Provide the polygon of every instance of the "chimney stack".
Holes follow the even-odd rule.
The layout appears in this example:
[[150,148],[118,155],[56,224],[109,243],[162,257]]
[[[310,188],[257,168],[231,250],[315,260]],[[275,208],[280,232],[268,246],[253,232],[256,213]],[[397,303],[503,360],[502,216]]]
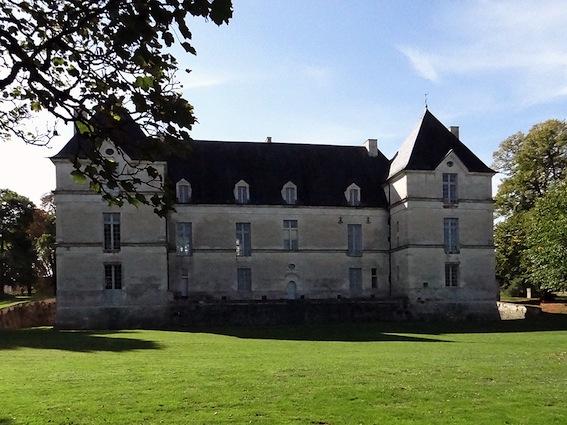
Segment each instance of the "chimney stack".
[[267,138],[266,136],[265,142],[268,143],[272,143],[272,138],[273,137],[269,136]]
[[364,145],[367,150],[370,157],[374,157],[378,156],[378,146],[377,139],[367,139]]
[[450,126],[449,129],[452,134],[458,139],[460,140],[459,135],[459,126]]

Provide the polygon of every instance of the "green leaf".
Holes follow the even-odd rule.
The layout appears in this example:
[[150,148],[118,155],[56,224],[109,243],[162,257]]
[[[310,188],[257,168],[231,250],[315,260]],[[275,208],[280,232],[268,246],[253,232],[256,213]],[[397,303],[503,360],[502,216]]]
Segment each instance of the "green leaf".
[[86,180],[86,176],[79,170],[75,170],[71,172],[71,174],[75,183],[84,184],[85,184]]
[[75,121],[75,124],[80,134],[88,134],[92,133],[94,129],[92,125],[88,124],[83,123],[85,122],[79,121]]

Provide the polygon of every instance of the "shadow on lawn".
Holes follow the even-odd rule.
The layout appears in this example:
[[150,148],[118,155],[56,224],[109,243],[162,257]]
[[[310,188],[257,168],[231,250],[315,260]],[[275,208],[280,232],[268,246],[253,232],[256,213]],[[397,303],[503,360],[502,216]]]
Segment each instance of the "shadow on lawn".
[[0,417],[0,425],[9,425],[14,423],[14,421],[10,418],[4,418]]
[[[23,348],[52,349],[80,352],[95,352],[99,351],[112,352],[123,352],[137,350],[160,349],[160,345],[152,341],[120,337],[116,336],[117,331],[61,331],[50,328],[32,328],[34,329],[11,330],[0,330],[0,350]],[[0,418],[0,425],[2,425],[4,418]],[[122,330],[119,335],[126,334]]]
[[524,332],[561,331],[567,330],[567,314],[550,314],[542,313],[539,317],[531,319],[503,321],[436,322],[389,322],[367,323],[332,324],[292,325],[211,327],[184,329],[189,332],[203,332],[242,338],[288,340],[356,342],[452,342],[445,339],[434,338],[441,335],[472,333],[501,333]]

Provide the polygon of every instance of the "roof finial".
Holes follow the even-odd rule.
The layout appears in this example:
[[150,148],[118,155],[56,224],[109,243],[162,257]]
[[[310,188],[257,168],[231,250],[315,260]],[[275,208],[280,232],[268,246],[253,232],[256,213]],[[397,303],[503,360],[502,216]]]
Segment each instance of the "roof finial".
[[428,101],[427,97],[428,95],[426,92],[424,96],[425,98],[425,109],[428,110]]

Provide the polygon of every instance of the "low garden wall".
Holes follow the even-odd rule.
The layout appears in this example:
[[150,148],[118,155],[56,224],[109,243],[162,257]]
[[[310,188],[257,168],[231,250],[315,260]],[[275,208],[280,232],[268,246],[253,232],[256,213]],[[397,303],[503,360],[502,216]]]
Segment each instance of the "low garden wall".
[[24,328],[42,326],[51,326],[55,323],[56,305],[55,300],[46,300],[42,301],[37,301],[18,304],[0,309],[0,329],[9,329]]

